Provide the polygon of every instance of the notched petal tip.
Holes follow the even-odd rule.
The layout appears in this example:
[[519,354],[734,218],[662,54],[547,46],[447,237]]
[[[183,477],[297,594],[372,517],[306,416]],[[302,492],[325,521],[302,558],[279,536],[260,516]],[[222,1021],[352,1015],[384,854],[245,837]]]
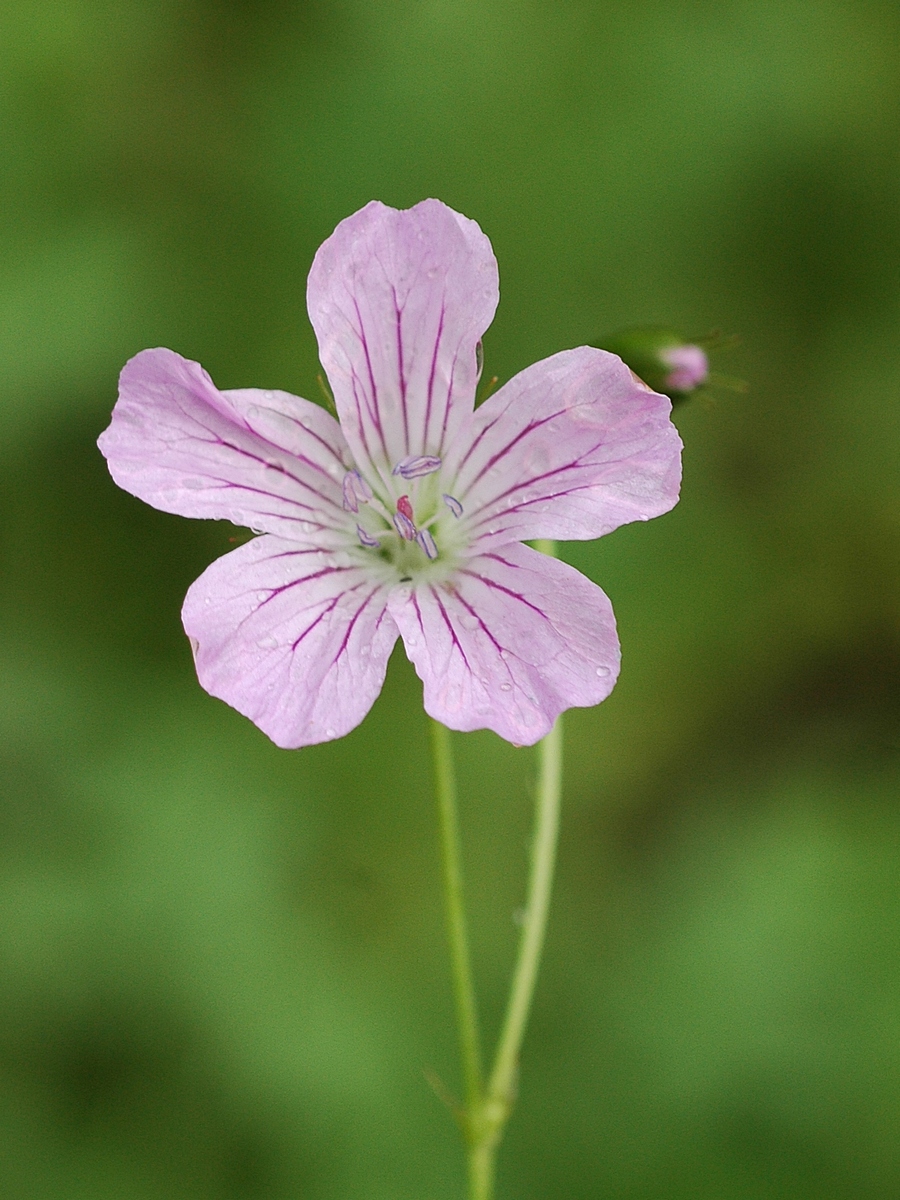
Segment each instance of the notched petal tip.
[[493,317],[499,297],[497,266],[488,240],[475,223],[432,199],[402,211],[373,203],[340,223],[316,254],[309,276],[307,295],[309,313],[343,427],[358,464],[370,461],[380,468],[441,455],[472,410],[478,373],[476,346]]

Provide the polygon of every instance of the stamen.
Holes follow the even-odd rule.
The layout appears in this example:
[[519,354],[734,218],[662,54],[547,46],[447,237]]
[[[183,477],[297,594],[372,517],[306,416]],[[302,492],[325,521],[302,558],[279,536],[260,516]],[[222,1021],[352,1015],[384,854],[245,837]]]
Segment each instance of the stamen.
[[380,544],[377,538],[368,533],[363,527],[358,524],[356,527],[359,540],[362,545],[371,548],[378,548]]
[[344,477],[342,485],[343,499],[343,506],[346,511],[351,511],[356,514],[359,510],[359,505],[354,490],[352,482],[352,473],[348,473]]
[[422,529],[417,533],[416,538],[417,543],[429,559],[434,561],[438,556],[438,550],[432,534],[426,529]]
[[442,498],[453,515],[458,519],[462,517],[464,510],[462,504],[451,495],[444,494]]
[[438,470],[441,466],[442,460],[436,456],[424,455],[406,457],[396,464],[392,473],[394,477],[398,475],[407,480],[424,477]]
[[355,513],[359,512],[359,505],[370,501],[373,497],[372,490],[357,470],[351,470],[346,473],[342,482],[343,506],[345,510]]
[[414,524],[414,512],[410,501],[409,496],[405,495],[398,498],[397,503],[397,510],[405,516],[410,522]]
[[416,539],[417,531],[413,522],[403,511],[397,511],[393,517],[394,526],[401,537],[408,541],[412,541]]

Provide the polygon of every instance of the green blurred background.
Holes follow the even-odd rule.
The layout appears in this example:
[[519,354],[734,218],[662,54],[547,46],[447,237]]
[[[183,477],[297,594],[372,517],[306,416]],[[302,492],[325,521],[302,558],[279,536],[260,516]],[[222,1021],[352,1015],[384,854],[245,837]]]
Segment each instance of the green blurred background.
[[[343,742],[287,754],[197,685],[178,615],[183,592],[235,530],[157,513],[113,487],[97,449],[123,361],[141,348],[163,344],[203,363],[220,385],[284,388],[316,399],[317,351],[305,312],[305,278],[314,251],[338,221],[374,197],[400,207],[434,195],[481,222],[500,259],[502,304],[485,342],[486,372],[504,379],[534,360],[622,325],[658,321],[697,335],[717,326],[743,340],[713,365],[751,381],[749,394],[696,398],[675,413],[686,444],[683,501],[671,515],[562,552],[611,594],[620,624],[625,668],[609,702],[569,717],[564,831],[548,951],[524,1056],[520,1102],[501,1154],[500,1200],[893,1198],[900,1194],[900,601],[900,10],[889,0],[9,0],[0,13],[0,497],[0,1192],[16,1200],[446,1200],[463,1195],[457,1132],[423,1078],[427,1068],[458,1087],[421,687],[400,653],[370,719]],[[495,1029],[522,900],[533,756],[480,733],[456,738],[485,1023]]]

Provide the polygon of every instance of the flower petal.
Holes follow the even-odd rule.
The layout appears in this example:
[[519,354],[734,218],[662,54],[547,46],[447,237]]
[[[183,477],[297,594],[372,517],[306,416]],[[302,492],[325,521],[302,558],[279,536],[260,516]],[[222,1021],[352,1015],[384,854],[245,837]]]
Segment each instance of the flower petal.
[[522,371],[482,405],[445,459],[444,478],[453,480],[453,494],[462,505],[479,550],[515,539],[556,538],[567,540],[593,539],[631,521],[648,519],[669,510],[678,501],[681,441],[670,419],[671,401],[645,387],[615,355],[588,346],[554,355]]
[[309,277],[307,298],[310,317],[319,342],[320,358],[332,386],[343,430],[360,467],[367,459],[384,472],[408,456],[440,455],[473,407],[478,374],[475,347],[494,315],[499,296],[497,266],[489,241],[476,224],[435,200],[428,200],[401,212],[374,201],[341,223],[317,252]]
[[316,405],[287,393],[249,389],[220,392],[200,365],[163,348],[144,351],[129,361],[121,372],[119,397],[109,428],[100,436],[99,445],[119,486],[158,508],[190,517],[220,518],[271,533],[332,546],[351,527],[343,511],[341,486],[350,452],[335,419]]
[[611,604],[601,589],[570,566],[516,543],[471,559],[447,584],[393,590],[388,607],[401,632],[408,655],[424,684],[425,711],[452,729],[467,731],[487,727],[515,744],[533,744],[548,732],[558,714],[568,707],[597,705],[611,692],[619,670],[619,647]]
[[248,717],[280,747],[295,748],[341,737],[360,723],[379,694],[398,631],[386,608],[387,589],[350,556],[300,546],[269,535],[250,541],[212,564],[188,591],[182,612],[183,625],[193,644],[198,677],[204,688]]

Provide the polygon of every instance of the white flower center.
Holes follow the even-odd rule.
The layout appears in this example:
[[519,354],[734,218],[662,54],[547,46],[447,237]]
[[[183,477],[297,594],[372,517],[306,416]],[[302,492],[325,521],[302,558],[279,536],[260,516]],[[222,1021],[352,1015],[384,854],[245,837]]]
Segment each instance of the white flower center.
[[371,486],[358,471],[348,471],[343,483],[344,509],[356,515],[356,532],[359,543],[373,558],[386,566],[396,581],[440,580],[447,577],[457,565],[467,541],[462,524],[463,506],[452,495],[442,492],[440,486],[441,459],[432,456],[409,456],[395,466],[388,477],[382,477]]

